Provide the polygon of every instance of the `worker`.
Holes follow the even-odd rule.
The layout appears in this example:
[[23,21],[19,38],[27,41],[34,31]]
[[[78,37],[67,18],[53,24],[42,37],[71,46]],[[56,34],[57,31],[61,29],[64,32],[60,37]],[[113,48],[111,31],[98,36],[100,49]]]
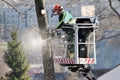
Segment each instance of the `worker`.
[[[62,9],[64,8],[59,4],[55,4],[53,10],[52,9],[53,13],[54,14],[55,14],[59,16],[59,22],[56,27],[55,30],[60,29],[62,29],[67,35],[67,41],[69,42],[73,42],[74,38],[74,32],[73,28],[65,28],[67,24],[67,27],[73,27],[73,24],[75,24],[75,20],[74,20],[72,15],[68,12]],[[67,49],[68,50],[67,53],[69,55],[69,53],[73,53],[74,51],[74,45],[68,44]],[[69,56],[69,57],[70,57],[71,56]]]

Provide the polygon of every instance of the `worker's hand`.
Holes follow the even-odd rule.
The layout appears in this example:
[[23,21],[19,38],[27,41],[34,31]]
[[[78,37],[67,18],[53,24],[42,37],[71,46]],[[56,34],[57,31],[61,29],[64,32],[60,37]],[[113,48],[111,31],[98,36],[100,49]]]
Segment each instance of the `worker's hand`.
[[57,26],[56,29],[55,27],[53,31],[56,32],[57,30]]

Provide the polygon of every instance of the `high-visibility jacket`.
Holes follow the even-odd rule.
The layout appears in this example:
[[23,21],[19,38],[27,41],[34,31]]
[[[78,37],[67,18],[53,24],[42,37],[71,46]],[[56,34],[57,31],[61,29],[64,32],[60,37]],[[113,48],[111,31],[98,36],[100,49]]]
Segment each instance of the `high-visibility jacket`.
[[63,12],[59,17],[59,23],[57,25],[57,29],[63,28],[61,27],[65,24],[74,24],[75,22],[72,15],[68,12],[67,11],[63,11]]

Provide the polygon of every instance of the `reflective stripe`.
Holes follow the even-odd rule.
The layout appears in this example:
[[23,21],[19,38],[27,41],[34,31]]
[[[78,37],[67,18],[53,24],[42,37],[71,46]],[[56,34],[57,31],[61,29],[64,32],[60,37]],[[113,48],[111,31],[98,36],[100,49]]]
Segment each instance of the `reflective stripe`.
[[64,13],[63,11],[63,16],[61,20],[58,24],[57,27],[58,29],[58,27],[63,21],[66,15],[65,11]]
[[67,23],[71,25],[75,24],[75,20],[73,19],[72,19]]

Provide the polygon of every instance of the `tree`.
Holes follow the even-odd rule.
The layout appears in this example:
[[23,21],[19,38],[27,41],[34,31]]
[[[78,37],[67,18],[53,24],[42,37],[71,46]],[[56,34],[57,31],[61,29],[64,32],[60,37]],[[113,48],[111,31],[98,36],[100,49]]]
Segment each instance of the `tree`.
[[[112,2],[112,0],[109,0],[109,3],[110,7],[120,20],[120,15],[118,11],[117,13],[117,10],[113,7]],[[120,3],[120,0],[118,0],[119,1]]]
[[[53,57],[51,53],[49,52],[51,52],[50,49],[50,43],[49,45],[50,41],[49,40],[44,48],[45,48],[45,51],[43,51],[43,63],[45,75],[45,80],[49,80],[47,79],[51,80],[54,80],[54,70]],[[44,39],[49,37],[48,36],[46,33],[47,33],[47,23],[46,18],[42,13],[41,15],[41,10],[44,9],[43,2],[43,0],[34,0],[35,2],[36,11],[38,20],[38,23],[40,31],[41,34]],[[24,14],[21,12],[14,6],[7,1],[5,0],[1,0],[11,7],[19,14]],[[27,10],[29,10],[34,6],[32,6]]]
[[[49,42],[51,41],[47,41],[47,42],[46,46],[43,47],[43,51],[44,50],[42,54],[43,54],[43,60],[44,72],[45,80],[55,80],[54,73],[54,66],[53,59],[53,55],[50,50],[51,43]],[[46,15],[41,13],[41,11],[44,11],[44,6],[43,1],[45,0],[34,0],[35,2],[36,12],[38,20],[38,23],[40,31],[41,34],[44,39],[48,38],[48,35],[46,34],[47,32],[47,24]]]
[[11,34],[11,39],[13,40],[9,41],[8,42],[8,48],[4,56],[5,61],[7,64],[11,69],[11,71],[10,72],[6,74],[6,76],[8,79],[9,80],[30,80],[30,78],[26,75],[28,74],[26,74],[29,67],[29,65],[25,56],[24,52],[22,48],[21,43],[22,42],[18,41],[17,36],[17,31],[15,30],[16,31],[12,31]]

